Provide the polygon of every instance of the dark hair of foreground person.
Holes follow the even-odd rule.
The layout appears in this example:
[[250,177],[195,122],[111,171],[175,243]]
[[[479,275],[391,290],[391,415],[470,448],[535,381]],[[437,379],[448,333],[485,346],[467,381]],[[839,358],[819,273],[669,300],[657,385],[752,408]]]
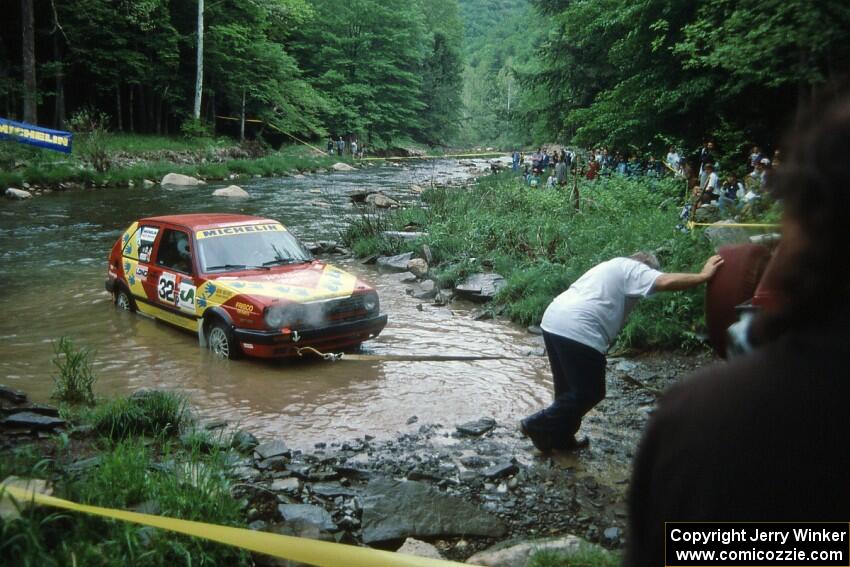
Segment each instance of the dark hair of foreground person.
[[850,144],[850,98],[844,97],[802,118],[784,146],[787,157],[770,181],[775,196],[784,200],[783,240],[778,259],[782,308],[759,318],[751,335],[760,348],[745,356],[701,370],[666,393],[650,421],[636,457],[629,498],[629,532],[625,566],[664,566],[664,521],[850,521],[850,441],[848,422],[850,399],[850,308],[850,163],[845,156]]

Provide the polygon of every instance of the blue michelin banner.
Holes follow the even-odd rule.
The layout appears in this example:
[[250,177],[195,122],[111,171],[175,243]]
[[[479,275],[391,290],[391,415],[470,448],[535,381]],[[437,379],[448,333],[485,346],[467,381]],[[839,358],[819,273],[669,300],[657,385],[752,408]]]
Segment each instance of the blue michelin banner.
[[71,153],[72,147],[72,133],[44,128],[33,125],[0,118],[0,140],[10,140],[65,153]]

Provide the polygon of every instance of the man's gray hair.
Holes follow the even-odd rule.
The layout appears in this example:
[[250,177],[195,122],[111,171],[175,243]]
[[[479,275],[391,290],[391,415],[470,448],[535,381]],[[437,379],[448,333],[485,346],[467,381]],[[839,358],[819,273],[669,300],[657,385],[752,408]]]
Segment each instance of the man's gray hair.
[[630,258],[639,262],[643,263],[649,267],[655,270],[660,270],[660,263],[658,259],[654,254],[647,252],[643,251],[639,251],[631,255]]

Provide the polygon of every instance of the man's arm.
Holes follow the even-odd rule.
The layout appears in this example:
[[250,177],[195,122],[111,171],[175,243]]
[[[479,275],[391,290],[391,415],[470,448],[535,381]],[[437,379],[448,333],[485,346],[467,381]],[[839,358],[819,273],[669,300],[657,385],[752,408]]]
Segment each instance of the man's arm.
[[653,291],[679,291],[695,287],[711,279],[723,263],[723,259],[718,255],[714,255],[707,260],[701,272],[695,274],[691,273],[666,273],[659,276],[655,281],[653,287]]

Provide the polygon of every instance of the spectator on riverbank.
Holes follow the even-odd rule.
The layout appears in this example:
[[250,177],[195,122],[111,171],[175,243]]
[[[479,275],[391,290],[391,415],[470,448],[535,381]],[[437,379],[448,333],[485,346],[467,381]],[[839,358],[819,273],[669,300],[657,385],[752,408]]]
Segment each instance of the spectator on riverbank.
[[736,211],[738,203],[745,196],[745,189],[743,184],[738,179],[737,174],[731,171],[727,176],[725,181],[720,189],[718,201],[718,207],[721,215],[726,216]]
[[678,152],[674,146],[670,146],[666,158],[666,162],[669,167],[673,172],[677,174],[681,172],[681,166],[680,164],[681,158]]
[[350,146],[352,157],[357,157],[358,151],[358,144],[356,139],[355,139],[351,142]]
[[558,186],[564,186],[567,182],[567,177],[568,165],[565,158],[558,161],[555,167],[555,174]]
[[714,141],[710,141],[705,142],[699,153],[698,158],[700,166],[700,173],[702,176],[706,164],[710,164],[714,165],[716,161]]
[[521,157],[521,153],[516,150],[515,149],[512,153],[512,171],[516,172],[520,169],[519,168]]
[[327,151],[329,156],[332,156],[334,153],[334,142],[332,138],[329,138],[327,144]]
[[719,195],[718,177],[714,170],[714,165],[711,163],[705,163],[701,184],[693,188],[693,196],[697,198],[697,207],[701,204],[706,204],[717,199]]
[[846,187],[850,166],[845,156],[850,143],[850,96],[837,103],[818,106],[812,116],[802,116],[796,130],[787,137],[790,153],[769,181],[771,191],[783,201],[782,242],[773,263],[780,272],[774,277],[777,306],[758,315],[747,335],[754,351],[704,369],[665,392],[646,429],[635,460],[629,498],[629,531],[624,566],[629,567],[665,565],[665,522],[843,522],[846,527],[850,487],[850,445],[847,441],[847,402],[850,397],[850,382],[847,378],[850,308],[850,250],[846,243],[846,229],[850,224],[850,194]]
[[756,166],[764,157],[761,150],[760,146],[757,145],[752,147],[751,152],[749,156],[748,161],[750,171],[752,171]]
[[341,135],[336,143],[338,155],[341,157],[344,155],[346,144],[342,137]]
[[708,281],[723,263],[719,256],[712,256],[698,274],[660,272],[658,261],[652,254],[638,253],[628,258],[617,258],[601,263],[584,274],[550,304],[544,314],[541,326],[553,376],[554,400],[550,406],[520,421],[521,432],[530,438],[537,449],[545,453],[553,449],[572,450],[586,445],[588,440],[575,438],[584,415],[605,397],[605,354],[621,329],[638,300],[655,292],[684,290]]

